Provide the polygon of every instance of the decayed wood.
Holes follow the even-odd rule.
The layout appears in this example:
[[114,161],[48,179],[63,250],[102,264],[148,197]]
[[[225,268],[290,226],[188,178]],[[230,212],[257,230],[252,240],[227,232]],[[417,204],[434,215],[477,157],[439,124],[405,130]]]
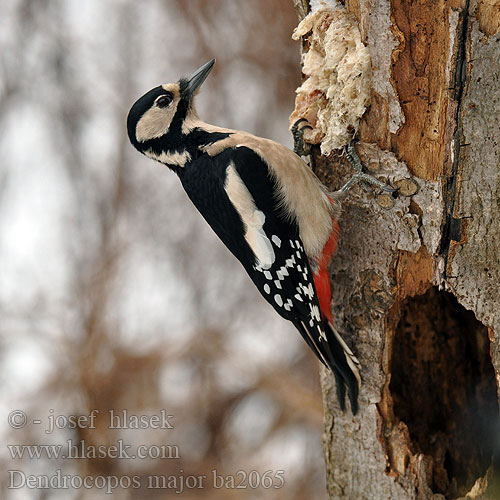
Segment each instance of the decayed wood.
[[[359,416],[340,412],[330,373],[322,371],[325,412],[324,443],[329,496],[334,499],[395,499],[500,498],[492,461],[493,445],[499,434],[497,391],[500,386],[500,66],[500,10],[498,2],[479,0],[424,1],[348,0],[345,5],[357,17],[363,39],[372,52],[372,105],[362,120],[358,150],[370,170],[401,189],[396,199],[354,189],[345,206],[339,252],[332,266],[333,303],[338,325],[355,350],[363,366]],[[341,186],[350,172],[341,154],[323,158],[316,149],[312,158],[316,172],[331,189]],[[300,19],[304,14],[304,1],[294,0]]]

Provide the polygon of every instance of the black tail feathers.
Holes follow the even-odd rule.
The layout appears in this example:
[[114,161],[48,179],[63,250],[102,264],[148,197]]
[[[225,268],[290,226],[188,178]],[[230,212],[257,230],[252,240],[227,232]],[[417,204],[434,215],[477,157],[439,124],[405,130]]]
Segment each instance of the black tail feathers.
[[360,363],[332,324],[326,321],[324,323],[327,342],[323,344],[328,354],[327,359],[328,365],[335,376],[337,388],[337,394],[341,408],[345,411],[345,393],[347,388],[347,390],[353,414],[356,414],[358,410],[358,396],[361,383],[361,378],[359,373]]
[[318,334],[315,330],[307,328],[303,322],[295,323],[296,326],[309,346],[324,365],[329,367],[335,376],[338,400],[342,410],[345,410],[346,388],[347,390],[353,414],[356,414],[358,410],[358,397],[361,380],[359,372],[359,362],[333,325],[327,321],[323,321],[323,327],[326,338]]

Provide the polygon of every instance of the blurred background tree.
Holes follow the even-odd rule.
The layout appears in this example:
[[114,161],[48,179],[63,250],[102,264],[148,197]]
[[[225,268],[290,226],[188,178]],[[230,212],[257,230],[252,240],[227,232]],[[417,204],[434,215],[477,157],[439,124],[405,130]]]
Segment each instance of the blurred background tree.
[[[214,56],[219,60],[198,99],[200,115],[208,122],[249,131],[291,145],[287,125],[299,79],[299,47],[289,39],[297,20],[291,1],[173,0],[131,1],[11,0],[2,2],[0,81],[0,360],[1,497],[8,499],[84,499],[105,497],[103,490],[73,489],[67,490],[9,489],[7,470],[21,470],[26,474],[67,474],[100,476],[165,475],[234,474],[239,470],[285,470],[283,488],[226,490],[194,489],[183,492],[184,498],[253,498],[282,499],[325,498],[324,469],[321,453],[321,403],[316,361],[295,331],[262,300],[238,264],[191,206],[174,175],[137,154],[128,143],[125,127],[127,111],[137,97],[157,84],[177,80]],[[178,446],[180,459],[101,460],[13,459],[5,444],[64,444],[69,439],[99,446],[116,443]],[[173,416],[173,430],[122,430],[109,428],[108,410],[153,415],[164,409]],[[45,433],[48,415],[88,415],[92,409],[100,410],[95,429],[60,429]],[[115,490],[116,498],[166,498],[172,491],[144,487]],[[17,408],[43,423],[15,430],[7,426],[7,414]]]

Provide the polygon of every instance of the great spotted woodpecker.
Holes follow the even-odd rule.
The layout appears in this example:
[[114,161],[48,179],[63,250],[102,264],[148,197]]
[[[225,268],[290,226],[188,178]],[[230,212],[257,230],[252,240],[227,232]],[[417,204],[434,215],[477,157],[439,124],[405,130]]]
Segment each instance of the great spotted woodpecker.
[[[292,322],[321,362],[331,369],[336,379],[340,407],[345,408],[345,391],[347,387],[353,413],[358,409],[357,399],[360,383],[359,362],[335,328],[331,310],[331,294],[328,264],[337,247],[341,199],[348,188],[360,180],[382,186],[381,182],[361,172],[359,162],[355,165],[357,172],[352,180],[340,192],[329,194],[301,157],[281,144],[243,132],[210,125],[199,119],[193,103],[193,97],[212,69],[216,60],[211,60],[186,78],[154,88],[137,100],[129,112],[127,124],[130,141],[139,152],[167,166],[177,174],[189,198],[222,241],[241,263],[262,295],[282,317]],[[351,147],[347,155],[352,158],[355,153]],[[295,136],[301,132],[295,128]]]

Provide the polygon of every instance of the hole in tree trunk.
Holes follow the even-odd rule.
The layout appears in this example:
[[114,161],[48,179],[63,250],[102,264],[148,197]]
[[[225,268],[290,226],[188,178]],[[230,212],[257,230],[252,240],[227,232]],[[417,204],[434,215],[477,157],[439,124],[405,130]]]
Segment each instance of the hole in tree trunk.
[[463,308],[451,294],[432,288],[423,295],[410,299],[403,308],[393,345],[391,389],[395,416],[408,426],[414,453],[422,453],[432,457],[432,487],[434,492],[444,494],[448,498],[455,498],[466,494],[478,478],[484,475],[491,464],[500,431],[496,386],[494,372],[489,352],[490,347],[487,328],[477,321],[473,313]]

